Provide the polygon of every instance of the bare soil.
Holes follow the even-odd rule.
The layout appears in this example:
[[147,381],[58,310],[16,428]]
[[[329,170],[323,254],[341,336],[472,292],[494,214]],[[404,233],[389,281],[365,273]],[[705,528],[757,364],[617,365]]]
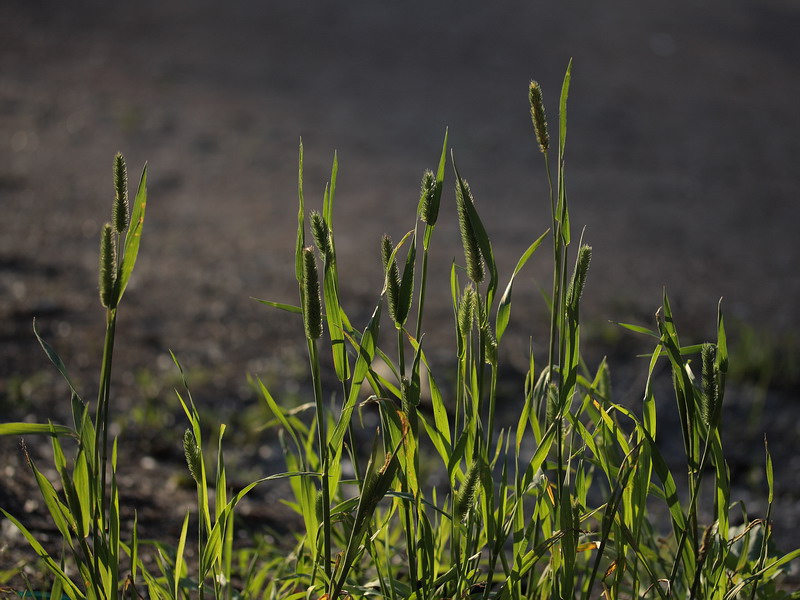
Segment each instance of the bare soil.
[[[719,0],[648,5],[630,0],[614,3],[467,2],[333,3],[213,1],[115,3],[6,0],[0,6],[0,404],[3,419],[67,419],[68,396],[31,333],[33,316],[91,399],[101,352],[103,315],[95,290],[99,228],[110,217],[112,156],[119,150],[127,156],[132,186],[149,160],[149,204],[139,263],[119,315],[115,409],[127,452],[122,495],[141,511],[147,534],[174,540],[177,516],[193,499],[179,483],[181,414],[170,388],[178,382],[167,350],[174,350],[190,374],[197,401],[210,415],[246,426],[257,402],[245,374],[260,374],[283,396],[301,400],[305,390],[300,322],[255,303],[252,296],[293,303],[296,293],[293,266],[298,141],[305,142],[307,204],[318,209],[335,148],[340,162],[335,219],[344,302],[355,324],[365,323],[381,286],[378,238],[385,230],[398,239],[412,224],[422,169],[435,166],[445,128],[491,235],[504,281],[522,250],[550,223],[546,184],[528,113],[526,91],[529,78],[541,81],[552,120],[566,62],[575,59],[569,109],[568,176],[573,224],[596,249],[584,305],[590,363],[609,353],[619,399],[636,406],[646,365],[633,357],[648,347],[607,320],[649,324],[666,286],[688,343],[711,336],[720,296],[733,331],[758,331],[746,359],[760,348],[796,357],[797,335],[800,124],[800,6],[790,0]],[[798,378],[786,372],[766,373],[757,365],[730,390],[725,418],[733,479],[752,514],[764,510],[762,431],[767,429],[776,464],[778,540],[789,545],[800,522],[800,482]],[[518,389],[530,335],[543,348],[549,259],[544,249],[515,287],[514,330],[507,339],[508,389]],[[447,275],[452,259],[462,260],[449,185],[435,239],[426,339],[435,361],[447,370],[450,315]],[[0,503],[46,535],[48,527],[15,440],[2,440]],[[242,466],[241,479],[281,468],[264,435],[247,429],[233,453]],[[0,570],[18,564],[23,545],[4,522],[0,544]],[[287,517],[270,512],[263,497],[249,507],[253,529],[284,524]],[[667,420],[675,400],[665,392],[659,399]]]

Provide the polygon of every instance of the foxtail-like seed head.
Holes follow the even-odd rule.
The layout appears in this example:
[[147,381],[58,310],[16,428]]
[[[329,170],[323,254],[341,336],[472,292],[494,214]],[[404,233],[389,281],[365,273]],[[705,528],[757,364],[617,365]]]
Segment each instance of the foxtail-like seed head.
[[458,315],[458,324],[461,336],[466,338],[470,331],[475,317],[476,307],[476,293],[473,284],[469,283],[465,288],[459,304]]
[[439,188],[434,173],[430,170],[426,170],[423,174],[421,185],[421,192],[419,206],[419,215],[422,221],[423,221],[433,228],[438,218],[440,199]]
[[567,299],[571,310],[577,310],[585,285],[586,279],[592,256],[592,248],[585,244],[580,247],[573,276],[568,290]]
[[323,258],[327,259],[330,255],[331,248],[330,245],[329,231],[328,227],[320,213],[316,211],[312,211],[310,215],[311,227],[312,234],[318,249]]
[[187,428],[184,433],[183,440],[184,453],[189,471],[192,477],[197,484],[201,484],[202,476],[202,468],[200,450],[197,444],[195,436],[191,429]]
[[312,340],[320,338],[322,334],[322,311],[317,267],[315,254],[313,247],[310,246],[303,249],[303,312],[305,332],[307,339]]
[[529,99],[532,119],[538,144],[543,153],[549,149],[549,135],[541,87],[537,81],[531,81],[529,87]]
[[713,426],[716,418],[718,403],[717,369],[715,364],[716,358],[716,347],[712,343],[707,343],[702,346],[701,352],[702,388],[702,397],[701,410],[704,423],[709,427]]
[[498,343],[490,325],[487,322],[484,328],[485,346],[485,360],[488,365],[497,365],[498,361]]
[[381,241],[381,248],[382,262],[386,279],[386,290],[387,300],[390,316],[394,322],[398,322],[399,312],[400,294],[401,282],[399,270],[396,259],[391,258],[394,250],[393,244],[390,236],[384,234]]
[[473,462],[459,491],[456,497],[454,506],[455,516],[459,521],[463,520],[466,516],[475,499],[481,468],[481,461],[477,457]]
[[467,272],[470,279],[477,284],[484,280],[484,267],[483,258],[474,229],[470,221],[467,204],[474,205],[473,197],[468,182],[462,179],[456,182],[456,199],[460,231],[464,249]]
[[116,252],[112,237],[112,227],[110,223],[106,223],[101,232],[99,275],[99,292],[102,305],[107,308],[114,308],[114,299],[117,261],[116,260]]
[[129,224],[129,209],[127,179],[127,172],[124,158],[121,153],[117,153],[114,160],[114,178],[115,198],[112,211],[112,221],[114,229],[117,233],[121,233],[125,231]]

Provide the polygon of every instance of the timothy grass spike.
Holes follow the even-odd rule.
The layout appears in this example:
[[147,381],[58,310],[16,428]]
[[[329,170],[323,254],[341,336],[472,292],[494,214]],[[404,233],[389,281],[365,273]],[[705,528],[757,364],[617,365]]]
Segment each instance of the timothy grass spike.
[[477,490],[477,486],[481,469],[481,463],[480,459],[476,459],[472,464],[456,497],[454,506],[455,516],[459,521],[463,520],[466,516],[475,499]]
[[580,247],[574,273],[568,291],[567,298],[569,303],[570,309],[575,310],[579,304],[583,291],[592,255],[592,248],[585,244]]
[[322,334],[322,313],[318,274],[315,255],[313,247],[310,246],[303,249],[303,290],[304,288],[303,301],[304,305],[303,312],[305,331],[307,339],[311,340],[320,338]]
[[112,220],[114,229],[117,233],[121,233],[125,231],[129,224],[129,208],[126,164],[122,153],[117,153],[114,160],[114,176],[115,198],[112,211]]
[[473,321],[475,317],[476,305],[476,293],[473,284],[469,283],[465,288],[461,298],[458,311],[458,325],[462,336],[467,336],[472,326]]
[[384,271],[387,281],[387,301],[390,315],[393,321],[397,322],[399,316],[398,312],[400,297],[400,290],[401,282],[398,265],[396,259],[392,259],[392,253],[394,249],[390,235],[384,234],[381,241],[382,260]]
[[541,152],[545,153],[549,148],[549,135],[541,87],[538,82],[531,80],[529,87],[529,98],[532,121],[534,126],[536,136]]
[[184,433],[183,440],[184,453],[189,471],[196,484],[200,484],[202,471],[200,451],[193,433],[191,429],[187,428]]
[[436,177],[432,171],[428,169],[423,174],[421,185],[421,193],[419,205],[419,215],[422,221],[433,227],[438,219],[439,206]]
[[99,285],[100,297],[102,305],[107,308],[114,308],[114,296],[116,273],[116,251],[112,239],[112,227],[110,223],[106,223],[103,227],[101,234],[99,278]]
[[470,279],[477,284],[484,280],[484,267],[483,258],[478,241],[467,211],[466,203],[474,204],[473,197],[468,182],[462,179],[456,182],[456,198],[459,221],[459,225],[464,249],[467,272]]
[[330,256],[330,250],[331,252],[329,233],[328,227],[319,211],[312,211],[310,216],[311,224],[311,231],[320,254],[326,259]]
[[716,348],[712,343],[707,343],[702,346],[701,354],[702,372],[702,403],[701,410],[703,419],[707,427],[714,427],[717,411],[718,397],[717,376],[715,363],[716,359]]

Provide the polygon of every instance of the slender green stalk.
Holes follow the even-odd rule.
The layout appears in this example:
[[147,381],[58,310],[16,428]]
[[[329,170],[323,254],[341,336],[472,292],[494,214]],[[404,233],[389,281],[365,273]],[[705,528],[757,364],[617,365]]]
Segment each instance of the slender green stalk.
[[330,508],[329,454],[327,444],[327,420],[323,404],[320,365],[316,339],[307,339],[308,353],[314,391],[314,397],[317,416],[316,421],[317,426],[318,444],[321,466],[322,515],[323,525],[324,569],[328,581],[331,581],[332,571],[331,515]]

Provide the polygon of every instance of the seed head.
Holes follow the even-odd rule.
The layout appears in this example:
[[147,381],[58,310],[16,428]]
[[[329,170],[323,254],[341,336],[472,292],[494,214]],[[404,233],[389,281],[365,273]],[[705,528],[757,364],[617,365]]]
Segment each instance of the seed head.
[[485,360],[488,365],[497,365],[498,357],[498,343],[490,325],[487,322],[484,328],[485,338]]
[[458,316],[458,324],[461,336],[465,338],[469,334],[475,317],[476,305],[476,297],[475,288],[471,282],[465,288],[459,305]]
[[454,508],[455,514],[459,521],[465,518],[476,497],[477,486],[481,469],[481,464],[480,459],[475,459],[471,466],[463,483],[456,497]]
[[583,244],[579,250],[578,256],[575,268],[568,292],[567,299],[571,310],[576,311],[582,295],[586,280],[588,269],[591,261],[592,249],[590,246]]
[[470,221],[466,203],[474,205],[473,197],[468,182],[462,179],[456,182],[456,199],[460,230],[464,249],[467,272],[470,279],[477,284],[484,279],[484,269],[483,258],[474,229]]
[[112,237],[112,229],[111,224],[106,223],[103,228],[101,234],[99,276],[99,285],[100,297],[102,305],[107,308],[113,308],[115,283],[116,277],[116,252]]
[[328,258],[330,254],[330,244],[329,231],[328,227],[320,213],[316,211],[312,211],[310,216],[311,218],[311,231],[317,247],[324,260]]
[[112,219],[114,230],[118,233],[125,231],[129,223],[129,210],[127,180],[127,172],[124,158],[121,153],[117,153],[114,160],[114,176],[115,198],[112,211]]
[[392,259],[392,253],[394,249],[390,236],[384,234],[381,241],[382,259],[383,266],[386,279],[386,287],[387,301],[390,315],[393,321],[397,323],[400,316],[399,311],[401,281],[398,267],[396,259]]
[[183,440],[184,453],[189,471],[192,477],[198,485],[201,483],[202,473],[202,467],[200,450],[197,444],[196,439],[191,429],[187,428],[184,433]]
[[529,88],[529,99],[531,110],[531,114],[536,136],[540,149],[543,153],[548,151],[549,145],[549,135],[541,88],[538,82],[531,80]]
[[322,311],[317,267],[315,255],[313,247],[310,246],[303,249],[303,312],[305,332],[307,339],[311,340],[320,338],[322,334]]
[[711,427],[715,425],[719,398],[717,382],[717,370],[715,365],[716,355],[716,348],[712,343],[707,343],[702,346],[701,354],[702,370],[702,401],[701,408],[703,421],[705,422],[706,426]]
[[421,220],[433,227],[437,221],[439,209],[441,191],[434,174],[431,170],[426,170],[423,174],[421,185],[421,193],[418,212]]

